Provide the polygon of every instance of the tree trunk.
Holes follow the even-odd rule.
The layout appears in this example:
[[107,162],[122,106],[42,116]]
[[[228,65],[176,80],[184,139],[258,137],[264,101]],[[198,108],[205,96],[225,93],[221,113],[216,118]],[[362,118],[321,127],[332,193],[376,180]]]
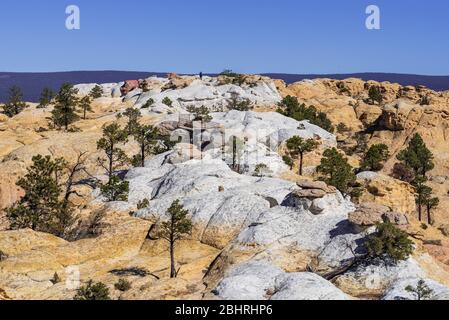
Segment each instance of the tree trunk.
[[142,167],[146,166],[144,165],[145,161],[145,143],[142,143],[141,148],[141,167]]
[[109,180],[111,180],[113,173],[113,165],[114,149],[114,145],[111,141],[111,145],[109,157],[109,173],[108,171]]
[[421,200],[422,199],[418,198],[418,216],[420,223],[422,220],[422,207]]
[[430,225],[432,224],[431,213],[431,208],[428,204],[427,206],[427,210],[428,224]]
[[300,153],[299,166],[299,175],[302,176],[303,174],[303,160],[304,154],[302,153]]
[[170,278],[176,278],[175,260],[174,255],[174,242],[172,239],[170,242],[170,259],[171,263],[170,272]]

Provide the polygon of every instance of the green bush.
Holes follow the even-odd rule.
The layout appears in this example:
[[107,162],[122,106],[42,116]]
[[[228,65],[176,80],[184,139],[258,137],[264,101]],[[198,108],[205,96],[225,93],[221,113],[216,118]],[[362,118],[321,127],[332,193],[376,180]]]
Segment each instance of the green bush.
[[381,260],[387,265],[395,265],[400,261],[407,260],[414,250],[413,243],[409,238],[407,233],[394,226],[391,222],[385,220],[385,222],[377,225],[376,232],[368,236],[368,237],[364,244],[367,251],[367,257],[372,260]]
[[101,97],[102,97],[103,93],[103,89],[100,85],[96,85],[90,92],[89,95],[92,99],[97,99]]
[[431,299],[431,298],[434,293],[434,291],[428,287],[424,280],[419,280],[416,287],[414,287],[410,285],[405,288],[406,291],[411,293],[414,294],[417,300],[427,300]]
[[147,100],[147,102],[140,108],[145,109],[149,108],[155,103],[154,99],[151,98]]
[[317,168],[317,172],[323,174],[322,180],[323,180],[328,184],[337,188],[341,192],[346,195],[351,194],[352,188],[356,182],[356,176],[351,166],[348,162],[347,158],[342,155],[336,148],[324,150],[323,157],[320,164]]
[[384,162],[388,160],[389,154],[388,147],[384,144],[373,144],[366,153],[363,159],[362,164],[362,169],[370,171],[379,171],[384,167]]
[[122,181],[118,176],[114,175],[107,183],[101,186],[101,194],[105,197],[107,201],[111,202],[116,201],[128,201],[129,185],[129,181]]
[[114,285],[115,289],[120,291],[125,292],[131,289],[131,283],[125,279],[122,278]]
[[168,106],[169,107],[171,107],[173,103],[171,99],[167,97],[165,97],[162,101],[162,103]]
[[306,107],[305,104],[299,104],[297,97],[287,96],[281,102],[277,111],[285,116],[292,118],[298,121],[309,120],[313,124],[318,126],[330,132],[334,131],[331,121],[328,119],[326,114],[322,112],[318,112],[314,106]]
[[137,210],[138,209],[140,210],[148,207],[150,203],[148,199],[146,198],[138,202],[137,206]]
[[9,89],[9,98],[7,102],[2,106],[3,110],[3,113],[10,118],[16,116],[26,108],[29,106],[26,103],[22,101],[23,95],[23,94],[20,88],[16,86],[14,86]]
[[111,299],[109,295],[109,290],[106,285],[100,282],[96,283],[95,283],[91,280],[90,279],[86,285],[81,287],[77,290],[77,294],[75,295],[74,300],[86,300],[90,301],[101,300],[111,300]]

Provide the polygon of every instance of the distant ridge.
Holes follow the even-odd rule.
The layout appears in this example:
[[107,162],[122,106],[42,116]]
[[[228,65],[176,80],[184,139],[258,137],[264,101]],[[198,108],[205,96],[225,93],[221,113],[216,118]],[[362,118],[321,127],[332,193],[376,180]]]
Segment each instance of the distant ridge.
[[[32,73],[24,73],[0,72],[0,101],[5,101],[7,98],[7,91],[13,84],[21,87],[24,94],[24,100],[32,102],[37,102],[42,89],[47,86],[56,91],[63,83],[68,82],[73,84],[86,83],[103,83],[118,82],[129,79],[139,79],[148,77],[153,75],[162,76],[166,76],[167,73],[157,72],[108,71],[74,71],[72,72]],[[339,80],[353,77],[365,80],[386,81],[403,85],[423,85],[431,89],[438,91],[442,91],[449,90],[449,76],[429,76],[405,74],[373,73],[333,74],[294,74],[272,73],[262,74],[277,79],[282,79],[288,84],[306,79],[325,78],[339,79]],[[209,74],[213,76],[217,74]]]

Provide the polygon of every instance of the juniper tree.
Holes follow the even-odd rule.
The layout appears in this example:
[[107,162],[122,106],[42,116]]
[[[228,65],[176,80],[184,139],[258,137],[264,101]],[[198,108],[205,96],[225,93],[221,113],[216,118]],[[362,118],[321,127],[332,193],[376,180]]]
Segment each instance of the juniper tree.
[[400,261],[407,260],[409,256],[413,253],[413,243],[409,238],[407,233],[396,227],[389,221],[386,221],[376,226],[376,231],[368,236],[364,244],[364,246],[367,252],[367,258],[374,261],[378,260],[383,261],[385,265],[395,265]]
[[1,107],[3,107],[3,111],[5,115],[11,118],[17,115],[25,109],[25,108],[29,106],[24,102],[22,101],[23,97],[23,94],[21,90],[18,86],[14,86],[9,89],[9,96],[8,101]]
[[99,85],[95,85],[90,92],[89,95],[92,99],[97,99],[101,97],[102,97],[103,93],[103,88]]
[[169,242],[170,262],[170,277],[174,278],[178,275],[175,267],[175,256],[174,251],[176,242],[180,240],[185,236],[190,234],[192,230],[192,222],[188,215],[189,215],[189,211],[185,209],[182,205],[179,200],[175,200],[167,211],[168,217],[169,215],[169,220],[161,224],[159,233],[159,237]]
[[47,88],[44,88],[40,96],[38,108],[46,108],[52,101],[54,97],[54,93],[50,88],[46,87]]
[[83,119],[86,120],[87,111],[88,112],[92,112],[93,110],[91,104],[91,98],[88,96],[86,96],[82,98],[79,103],[79,106],[83,113]]
[[351,186],[356,182],[356,177],[351,166],[346,159],[336,148],[327,149],[323,154],[320,165],[316,168],[318,172],[324,174],[322,178],[326,183],[335,187],[344,194],[349,194],[351,190]]
[[121,129],[117,123],[113,123],[111,124],[103,126],[103,135],[101,139],[97,143],[97,149],[102,151],[106,154],[106,158],[98,158],[99,163],[107,172],[109,179],[113,177],[115,170],[123,166],[128,162],[128,158],[123,150],[119,148],[119,145],[128,142],[128,135],[126,131]]
[[383,167],[383,163],[388,159],[389,155],[388,147],[384,144],[376,144],[371,146],[364,156],[361,166],[363,170],[374,171],[380,171]]
[[58,127],[64,127],[67,132],[68,129],[70,124],[71,124],[79,119],[79,117],[76,112],[78,106],[79,100],[77,96],[78,92],[78,89],[74,88],[73,85],[67,83],[63,84],[55,98],[55,104],[54,109],[52,112],[52,119],[54,124]]
[[311,139],[305,140],[299,136],[295,136],[287,140],[286,145],[289,152],[290,157],[294,158],[295,157],[299,157],[299,175],[302,176],[303,174],[303,163],[304,155],[316,149],[318,144],[315,140]]

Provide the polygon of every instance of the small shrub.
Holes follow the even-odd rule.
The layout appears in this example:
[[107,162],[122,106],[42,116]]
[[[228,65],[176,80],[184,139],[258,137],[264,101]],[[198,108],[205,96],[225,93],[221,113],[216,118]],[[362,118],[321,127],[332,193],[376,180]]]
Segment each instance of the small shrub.
[[290,96],[286,96],[279,105],[277,112],[294,119],[298,121],[309,120],[313,124],[318,126],[329,132],[333,132],[334,130],[332,123],[325,113],[319,111],[313,106],[308,107],[304,104],[300,104],[297,98]]
[[57,272],[55,272],[52,279],[50,280],[52,283],[54,285],[61,282],[61,279]]
[[432,295],[433,295],[434,291],[428,287],[424,280],[419,280],[417,285],[418,286],[414,287],[410,285],[405,288],[406,291],[414,294],[417,300],[427,300],[431,299]]
[[101,194],[105,197],[108,202],[119,201],[128,201],[129,185],[129,181],[122,181],[119,177],[114,175],[111,178],[108,183],[101,186]]
[[121,278],[114,286],[116,290],[120,291],[125,292],[131,289],[131,283],[125,279]]
[[412,169],[411,169],[404,164],[400,163],[396,163],[393,168],[391,175],[393,178],[409,183],[413,182],[415,179],[415,174]]
[[172,101],[170,98],[166,97],[162,100],[162,103],[168,106],[168,107],[172,107],[173,102]]
[[149,108],[155,103],[154,99],[151,98],[147,100],[147,102],[140,108],[145,109]]
[[261,163],[261,164],[256,165],[254,172],[254,176],[259,177],[263,177],[272,175],[272,172],[266,164]]
[[288,167],[289,165],[290,170],[292,170],[294,165],[294,162],[292,158],[288,155],[284,155],[282,158],[284,162]]
[[111,300],[111,299],[109,295],[109,290],[106,285],[100,282],[96,283],[92,282],[94,281],[90,279],[86,285],[81,287],[77,290],[77,294],[75,295],[74,300],[87,300],[91,301],[100,300]]
[[427,230],[428,229],[428,225],[424,223],[422,223],[420,227],[422,228],[420,229]]
[[0,262],[6,260],[8,257],[8,255],[1,250],[0,251]]
[[210,122],[212,119],[212,115],[211,117],[209,110],[204,106],[199,107],[191,106],[190,106],[186,108],[188,112],[193,114],[194,116],[194,121]]
[[400,261],[407,260],[413,251],[413,242],[408,238],[408,234],[396,227],[391,222],[387,221],[377,225],[376,232],[368,236],[364,245],[367,252],[367,258],[373,260],[381,260],[387,265],[395,265]]
[[150,203],[148,199],[146,198],[138,202],[137,207],[138,210],[144,209],[148,207]]

